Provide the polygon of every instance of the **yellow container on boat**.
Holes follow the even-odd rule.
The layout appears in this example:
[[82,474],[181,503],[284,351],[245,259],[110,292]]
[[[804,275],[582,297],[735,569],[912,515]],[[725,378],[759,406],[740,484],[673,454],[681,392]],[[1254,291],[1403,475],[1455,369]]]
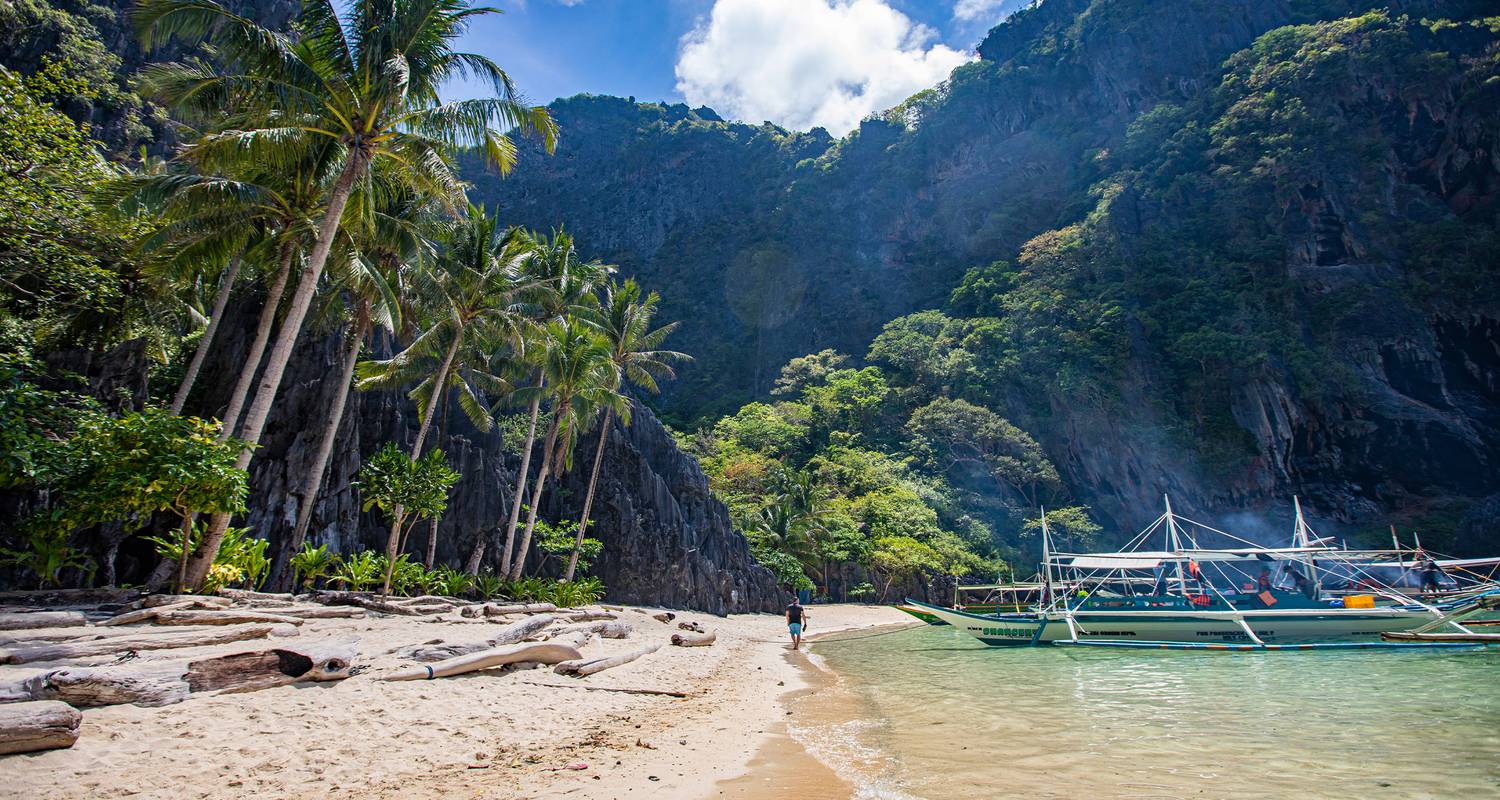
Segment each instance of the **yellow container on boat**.
[[1370,595],[1346,595],[1343,599],[1344,608],[1357,609],[1371,609],[1375,608],[1375,597]]

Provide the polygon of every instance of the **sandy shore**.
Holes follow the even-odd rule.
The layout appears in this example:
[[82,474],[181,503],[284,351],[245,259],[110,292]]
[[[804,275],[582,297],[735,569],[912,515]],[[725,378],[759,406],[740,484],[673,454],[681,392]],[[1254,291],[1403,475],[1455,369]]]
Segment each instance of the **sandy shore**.
[[[72,749],[1,758],[0,797],[33,798],[341,798],[764,797],[773,789],[820,797],[848,796],[849,789],[785,735],[786,701],[808,686],[802,656],[789,652],[782,620],[770,615],[711,616],[687,612],[665,625],[643,611],[628,608],[621,617],[637,629],[631,639],[594,641],[584,649],[590,655],[630,650],[643,641],[666,640],[681,621],[696,621],[719,636],[712,648],[664,648],[638,661],[577,681],[542,669],[505,674],[481,673],[432,681],[389,683],[371,677],[405,662],[387,651],[432,639],[482,641],[492,622],[442,623],[411,617],[308,621],[298,638],[360,636],[360,664],[369,668],[344,682],[202,697],[159,708],[112,706],[85,711],[81,738]],[[905,622],[908,618],[891,608],[848,605],[811,608],[812,630],[821,635]],[[177,660],[251,649],[244,644],[141,654],[144,659]],[[587,690],[584,686],[671,690],[689,693],[688,699]],[[14,680],[56,665],[0,666],[0,681]]]

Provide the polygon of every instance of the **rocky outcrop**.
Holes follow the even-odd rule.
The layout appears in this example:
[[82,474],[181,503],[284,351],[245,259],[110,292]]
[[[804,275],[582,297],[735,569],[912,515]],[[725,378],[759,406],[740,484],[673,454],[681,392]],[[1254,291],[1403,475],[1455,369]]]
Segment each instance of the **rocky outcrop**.
[[[751,558],[745,539],[731,528],[727,509],[710,494],[704,474],[648,409],[637,407],[630,428],[618,425],[606,452],[591,532],[606,545],[594,573],[604,581],[611,600],[724,613],[775,610],[780,600],[771,573]],[[290,533],[302,502],[307,466],[316,449],[339,370],[340,338],[336,333],[306,333],[289,367],[250,471],[250,512],[241,524],[274,544]],[[307,538],[343,553],[383,548],[388,526],[375,512],[362,512],[355,482],[362,459],[389,441],[407,444],[416,436],[416,405],[399,392],[358,392],[351,398]],[[437,561],[461,565],[480,536],[492,537],[487,567],[499,556],[496,538],[502,531],[510,506],[519,457],[504,450],[499,433],[479,433],[455,407],[432,439],[462,476],[439,527]],[[249,297],[226,323],[224,339],[203,372],[188,411],[206,415],[220,414],[252,332],[258,303]],[[574,467],[544,495],[545,517],[555,520],[578,518],[592,458],[577,456]],[[422,522],[411,532],[407,549],[417,561],[424,554],[428,527]],[[581,443],[578,452],[592,454],[596,438]],[[377,342],[374,357],[389,352],[389,342]]]
[[[770,571],[755,561],[744,538],[731,528],[726,507],[709,490],[707,479],[696,461],[679,450],[671,436],[649,410],[636,403],[630,427],[616,420],[605,450],[605,459],[591,515],[595,523],[591,533],[605,544],[593,570],[610,588],[611,598],[624,602],[695,608],[721,614],[736,611],[777,611],[780,607],[778,588]],[[577,518],[589,477],[589,458],[597,446],[597,434],[585,438],[578,449],[580,465],[566,475],[548,510],[559,518]]]

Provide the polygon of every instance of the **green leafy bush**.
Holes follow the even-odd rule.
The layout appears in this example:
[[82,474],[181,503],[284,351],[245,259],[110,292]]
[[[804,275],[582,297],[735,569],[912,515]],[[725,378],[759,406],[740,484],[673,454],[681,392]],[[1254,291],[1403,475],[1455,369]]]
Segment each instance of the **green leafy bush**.
[[338,557],[325,544],[314,547],[309,543],[304,543],[303,549],[291,558],[290,564],[304,592],[314,587],[317,580],[329,577],[338,563]]
[[371,551],[365,551],[355,555],[348,556],[342,559],[332,574],[332,579],[347,589],[355,591],[364,591],[370,589],[382,580],[385,568],[384,557]]

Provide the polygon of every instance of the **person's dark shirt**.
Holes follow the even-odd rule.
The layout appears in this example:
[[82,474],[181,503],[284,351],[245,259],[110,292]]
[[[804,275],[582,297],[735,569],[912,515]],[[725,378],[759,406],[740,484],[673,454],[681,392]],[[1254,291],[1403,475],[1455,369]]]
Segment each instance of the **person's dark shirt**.
[[789,623],[801,623],[803,620],[803,607],[799,604],[794,603],[787,607],[787,618]]

